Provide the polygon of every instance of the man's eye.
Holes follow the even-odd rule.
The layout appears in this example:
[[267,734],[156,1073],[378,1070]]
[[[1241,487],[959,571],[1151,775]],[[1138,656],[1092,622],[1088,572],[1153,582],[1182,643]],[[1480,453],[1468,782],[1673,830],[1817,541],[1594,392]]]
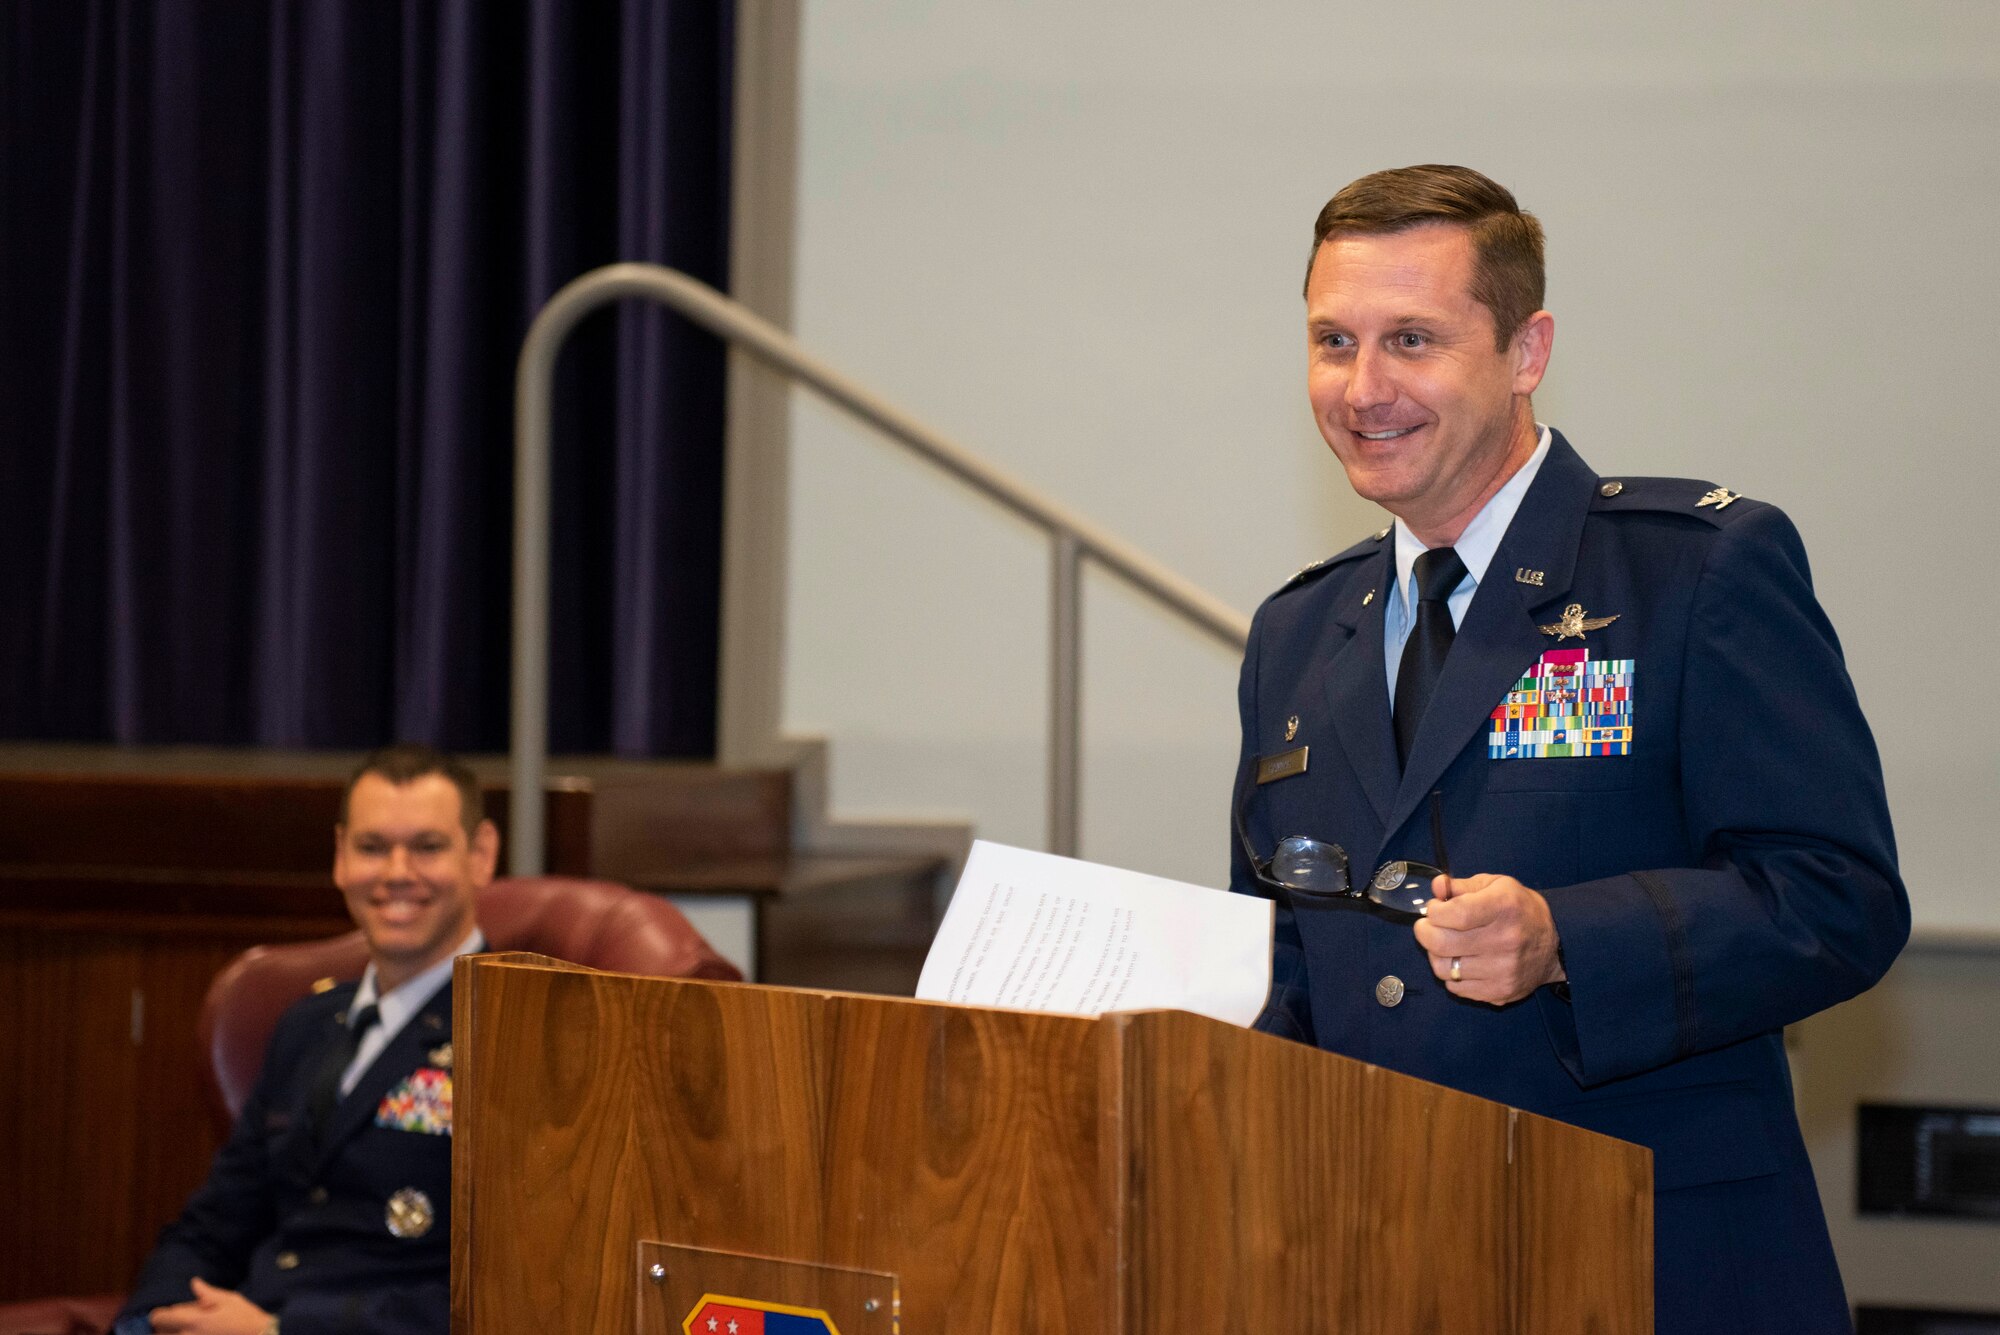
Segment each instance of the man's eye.
[[365,856],[382,856],[386,850],[384,846],[379,840],[364,839],[355,841],[355,851],[359,854]]
[[1426,340],[1423,334],[1412,331],[1401,331],[1396,336],[1396,344],[1400,349],[1409,350],[1419,348],[1425,344]]
[[1345,334],[1333,333],[1328,333],[1320,336],[1320,342],[1322,346],[1332,350],[1344,350],[1352,346],[1352,339]]
[[412,843],[412,852],[418,855],[433,856],[444,851],[448,845],[442,841],[434,840],[419,840]]

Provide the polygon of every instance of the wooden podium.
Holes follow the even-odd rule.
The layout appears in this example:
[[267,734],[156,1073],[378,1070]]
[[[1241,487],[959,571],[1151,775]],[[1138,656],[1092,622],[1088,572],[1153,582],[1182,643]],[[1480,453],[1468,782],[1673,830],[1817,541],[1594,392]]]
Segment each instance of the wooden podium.
[[604,974],[521,954],[462,958],[455,968],[454,1335],[575,1332],[746,1335],[892,1335],[1189,1335],[1296,1332],[1638,1335],[1651,1327],[1651,1163],[1645,1150],[1408,1077],[1182,1012],[1140,1012],[1085,1019],[822,992]]

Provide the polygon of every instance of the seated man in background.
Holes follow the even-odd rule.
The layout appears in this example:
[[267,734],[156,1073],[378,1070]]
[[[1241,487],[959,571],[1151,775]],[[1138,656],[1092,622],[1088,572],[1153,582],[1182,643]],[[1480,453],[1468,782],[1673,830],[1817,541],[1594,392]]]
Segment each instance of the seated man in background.
[[272,1037],[259,1080],[203,1185],[162,1235],[114,1329],[120,1335],[157,1331],[228,1335],[314,1335],[323,1331],[445,1332],[449,1325],[449,1222],[452,1113],[451,976],[454,957],[485,948],[474,914],[476,892],[494,876],[499,841],[473,774],[460,763],[427,747],[405,744],[370,754],[349,782],[335,834],[334,880],[365,939],[370,961],[359,983],[329,986],[288,1009]]

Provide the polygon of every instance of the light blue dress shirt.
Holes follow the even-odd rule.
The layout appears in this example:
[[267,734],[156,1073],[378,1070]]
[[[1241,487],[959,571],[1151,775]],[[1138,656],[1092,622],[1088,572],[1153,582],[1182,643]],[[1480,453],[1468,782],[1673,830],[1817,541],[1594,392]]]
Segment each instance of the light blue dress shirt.
[[370,1004],[378,1006],[379,1022],[364,1035],[351,1062],[344,1070],[339,1087],[342,1098],[349,1094],[367,1069],[410,1020],[431,1000],[450,978],[456,957],[486,949],[482,931],[476,925],[450,956],[378,997],[376,968],[372,961],[367,967],[348,1009],[351,1016]]
[[[1453,546],[1468,572],[1447,601],[1455,627],[1461,624],[1466,610],[1522,500],[1549,451],[1552,437],[1549,427],[1537,423],[1538,445],[1527,461],[1475,515]],[[1403,651],[1414,624],[1414,609],[1417,593],[1413,564],[1427,548],[1399,518],[1394,523],[1397,584],[1389,595],[1385,609],[1384,647],[1386,678],[1392,708]]]

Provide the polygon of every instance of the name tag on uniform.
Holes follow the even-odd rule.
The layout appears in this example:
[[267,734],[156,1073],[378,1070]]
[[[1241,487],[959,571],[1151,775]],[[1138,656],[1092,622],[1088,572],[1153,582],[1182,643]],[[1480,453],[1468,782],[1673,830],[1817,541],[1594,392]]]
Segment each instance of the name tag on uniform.
[[1261,785],[1305,773],[1308,766],[1308,747],[1302,746],[1262,758],[1257,761],[1255,783]]
[[1634,688],[1636,659],[1590,659],[1588,649],[1549,650],[1519,679],[1492,713],[1488,755],[1495,760],[1630,755],[1634,734]]

